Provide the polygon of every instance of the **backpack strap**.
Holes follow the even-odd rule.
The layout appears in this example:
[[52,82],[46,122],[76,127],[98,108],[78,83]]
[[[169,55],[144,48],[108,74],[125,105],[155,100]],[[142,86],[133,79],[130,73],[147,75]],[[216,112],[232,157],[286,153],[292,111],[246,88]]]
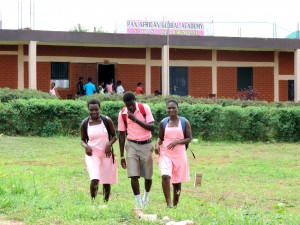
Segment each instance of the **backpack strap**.
[[165,117],[162,122],[163,132],[163,136],[164,138],[165,129],[169,121],[169,117]]
[[140,112],[143,116],[145,119],[146,117],[145,109],[143,103],[139,102],[138,101],[138,107]]
[[88,125],[89,117],[86,117],[83,121],[83,127],[85,131],[85,142],[87,143],[89,139],[87,129]]
[[[145,119],[146,117],[145,109],[143,103],[138,102],[138,107],[140,112],[143,116]],[[124,111],[126,107],[123,107],[121,111],[121,115],[124,122],[124,124],[127,130],[127,115],[122,113],[124,112]]]

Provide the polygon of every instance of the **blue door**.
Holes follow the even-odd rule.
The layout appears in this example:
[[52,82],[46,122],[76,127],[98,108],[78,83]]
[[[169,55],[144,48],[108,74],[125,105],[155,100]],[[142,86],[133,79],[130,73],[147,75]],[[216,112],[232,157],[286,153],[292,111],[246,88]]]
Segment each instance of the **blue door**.
[[188,67],[170,67],[170,93],[171,95],[186,96],[188,95]]

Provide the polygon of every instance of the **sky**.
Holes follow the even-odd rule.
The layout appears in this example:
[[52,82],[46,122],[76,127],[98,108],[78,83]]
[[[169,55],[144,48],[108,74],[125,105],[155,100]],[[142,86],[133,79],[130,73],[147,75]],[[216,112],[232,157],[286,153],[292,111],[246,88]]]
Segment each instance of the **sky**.
[[[283,37],[298,29],[300,21],[299,11],[300,5],[300,1],[296,0],[286,0],[282,1],[278,0],[210,0],[206,1],[194,0],[152,0],[150,1],[138,0],[32,0],[0,0],[0,18],[2,18],[2,29],[16,29],[30,27],[36,30],[69,31],[78,24],[91,31],[96,27],[108,32],[113,32],[117,29],[125,29],[127,20],[177,21],[190,22],[203,22],[211,25],[213,20],[213,27],[209,34],[219,36],[270,37],[275,35],[278,37]],[[34,11],[30,12],[30,2]],[[20,8],[22,2],[22,16]],[[274,31],[274,23],[276,23],[276,28]]]

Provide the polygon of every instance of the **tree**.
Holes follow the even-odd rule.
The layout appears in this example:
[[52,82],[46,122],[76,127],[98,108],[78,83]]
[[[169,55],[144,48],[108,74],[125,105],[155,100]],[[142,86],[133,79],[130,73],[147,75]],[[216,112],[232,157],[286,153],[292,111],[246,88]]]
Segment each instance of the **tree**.
[[78,24],[78,25],[73,27],[70,31],[73,32],[88,32],[88,29],[86,29],[82,26],[80,25],[82,24]]

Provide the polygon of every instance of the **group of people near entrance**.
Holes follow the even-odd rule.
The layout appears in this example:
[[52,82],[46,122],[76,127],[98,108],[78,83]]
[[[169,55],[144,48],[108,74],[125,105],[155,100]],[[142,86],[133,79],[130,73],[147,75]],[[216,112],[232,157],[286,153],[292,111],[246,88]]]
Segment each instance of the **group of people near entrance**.
[[[127,92],[123,95],[124,107],[120,111],[118,115],[119,146],[120,148],[120,163],[122,168],[127,170],[127,174],[131,181],[131,187],[133,192],[137,207],[142,207],[149,204],[149,194],[152,186],[153,166],[153,151],[158,155],[159,168],[161,176],[162,187],[167,207],[170,208],[177,206],[181,192],[181,183],[189,180],[189,171],[188,160],[186,152],[186,146],[191,140],[192,134],[190,124],[188,120],[178,115],[178,102],[174,100],[167,101],[166,106],[166,110],[169,116],[159,123],[159,134],[155,148],[152,143],[152,133],[155,129],[153,116],[150,107],[146,104],[136,102],[135,94],[131,92]],[[95,200],[98,190],[99,183],[103,185],[103,198],[106,203],[109,199],[111,188],[111,184],[116,184],[118,179],[117,159],[113,151],[113,145],[117,140],[116,132],[112,120],[107,116],[100,114],[101,109],[99,100],[91,99],[87,105],[90,115],[81,123],[81,144],[85,150],[85,160],[90,180],[90,190],[91,198]],[[140,177],[144,178],[144,193],[142,198],[141,194],[139,180]],[[173,187],[173,202],[171,199],[171,182]]]
[[[76,94],[78,97],[86,95],[86,96],[91,95],[95,93],[106,94],[112,94],[116,93],[122,96],[125,91],[125,90],[122,85],[122,81],[120,80],[117,81],[116,85],[113,84],[113,80],[109,81],[105,84],[104,81],[100,81],[98,86],[96,89],[96,87],[92,82],[92,78],[90,77],[89,76],[88,81],[85,85],[83,82],[83,77],[80,77],[78,82],[76,86],[77,90]],[[143,92],[142,83],[138,82],[136,89],[136,95],[143,94]]]

